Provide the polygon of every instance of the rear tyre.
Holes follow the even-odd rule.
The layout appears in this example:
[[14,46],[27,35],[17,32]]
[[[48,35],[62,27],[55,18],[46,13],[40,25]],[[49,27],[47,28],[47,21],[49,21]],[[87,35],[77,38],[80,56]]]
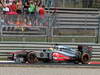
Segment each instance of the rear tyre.
[[88,54],[86,53],[85,52],[82,56],[81,60],[82,64],[88,64],[88,63],[90,60],[90,58]]
[[38,63],[39,60],[38,59],[34,53],[29,53],[28,56],[28,63],[32,64],[37,63]]

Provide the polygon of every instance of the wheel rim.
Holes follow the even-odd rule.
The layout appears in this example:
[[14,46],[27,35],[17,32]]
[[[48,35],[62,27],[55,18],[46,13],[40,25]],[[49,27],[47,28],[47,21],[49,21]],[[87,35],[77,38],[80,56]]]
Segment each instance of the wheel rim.
[[87,62],[89,60],[87,56],[86,55],[83,59],[84,62]]
[[89,61],[90,60],[88,55],[83,55],[82,59],[82,63],[85,64],[87,64]]

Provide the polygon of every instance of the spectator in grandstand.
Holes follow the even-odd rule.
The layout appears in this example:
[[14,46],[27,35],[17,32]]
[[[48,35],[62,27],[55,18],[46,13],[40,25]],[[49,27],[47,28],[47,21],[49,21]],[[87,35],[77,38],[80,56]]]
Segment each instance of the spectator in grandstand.
[[37,2],[37,6],[40,6],[42,4],[41,0],[38,0]]
[[34,14],[36,9],[35,3],[31,1],[30,0],[28,11],[30,14]]
[[5,14],[9,12],[9,8],[10,7],[6,6],[1,10],[3,10],[3,14]]
[[5,13],[9,16],[7,16],[8,19],[7,24],[14,24],[16,20],[17,17],[14,15],[17,15],[17,11],[16,13],[17,9],[17,5],[15,1],[14,0],[12,4],[7,6],[8,8],[9,6],[9,12]]
[[12,15],[16,15],[17,14],[16,10],[17,12],[17,5],[15,1],[14,0],[12,4],[8,6],[9,8],[9,12],[5,14]]
[[[4,12],[5,8],[5,7],[2,1],[0,0],[0,14],[1,12],[5,13],[5,10]],[[2,10],[3,10],[3,11],[2,12]]]
[[35,14],[36,6],[34,2],[32,1],[30,1],[29,4],[28,12],[29,14],[29,20],[30,22],[28,23],[32,24],[33,24],[33,23],[35,19]]
[[46,21],[45,13],[46,15],[45,6],[44,5],[40,5],[38,10],[39,16],[39,21],[40,25],[47,25],[48,23]]
[[11,7],[9,7],[11,11],[12,11],[16,12],[17,10],[17,5],[15,1],[13,1],[12,5],[9,6]]
[[45,10],[45,6],[44,5],[40,5],[39,8],[39,10],[38,11],[41,18],[44,18],[45,12],[46,14]]
[[24,2],[26,3],[22,6],[24,6],[23,11],[25,14],[28,14],[29,2]]
[[25,5],[25,3],[26,3],[30,0],[21,0],[23,5]]
[[0,8],[4,7],[4,5],[1,0],[0,1]]
[[22,2],[23,1],[19,0],[17,2],[17,13],[20,14],[22,13]]

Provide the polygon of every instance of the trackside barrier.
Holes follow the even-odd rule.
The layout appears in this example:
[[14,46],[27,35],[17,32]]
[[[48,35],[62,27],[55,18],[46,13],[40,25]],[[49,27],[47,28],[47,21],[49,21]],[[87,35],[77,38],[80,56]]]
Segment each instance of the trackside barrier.
[[[42,38],[45,38],[46,40],[44,41],[63,42],[94,42],[99,43],[100,35],[99,37],[100,31],[100,10],[96,8],[88,8],[90,9],[84,8],[50,8],[46,8],[47,13],[48,12],[45,16],[45,19],[40,19],[40,17],[36,14],[34,18],[31,19],[32,15],[31,17],[28,15],[9,15],[4,15],[0,14],[0,25],[1,23],[0,31],[1,41],[5,41],[4,38],[8,37],[12,38],[13,36],[14,38],[19,37],[19,38],[22,37],[23,39],[20,41],[26,41],[28,40],[24,38],[27,38],[30,34],[31,37],[40,37],[45,35],[39,35],[40,33],[41,32],[31,31],[31,28],[44,27],[46,26],[47,27],[45,32],[46,34],[46,36]],[[17,21],[17,25],[16,23]],[[62,40],[59,40],[60,39]],[[64,39],[66,40],[63,40]]]
[[92,47],[93,49],[93,58],[91,59],[98,59],[99,61],[100,57],[100,44],[90,43],[66,43],[52,42],[51,43],[45,42],[14,42],[16,43],[12,42],[0,42],[0,56],[5,56],[6,57],[10,55],[6,53],[11,52],[13,52],[23,50],[40,50],[38,51],[49,48],[50,47],[54,47],[56,44],[61,45],[65,45],[69,46],[73,48],[77,48],[77,45],[87,45]]

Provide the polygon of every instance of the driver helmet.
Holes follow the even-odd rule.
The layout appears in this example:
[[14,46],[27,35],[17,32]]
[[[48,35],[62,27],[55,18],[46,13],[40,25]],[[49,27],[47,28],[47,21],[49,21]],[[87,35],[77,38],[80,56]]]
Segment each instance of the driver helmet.
[[53,51],[53,48],[48,48],[49,51]]

